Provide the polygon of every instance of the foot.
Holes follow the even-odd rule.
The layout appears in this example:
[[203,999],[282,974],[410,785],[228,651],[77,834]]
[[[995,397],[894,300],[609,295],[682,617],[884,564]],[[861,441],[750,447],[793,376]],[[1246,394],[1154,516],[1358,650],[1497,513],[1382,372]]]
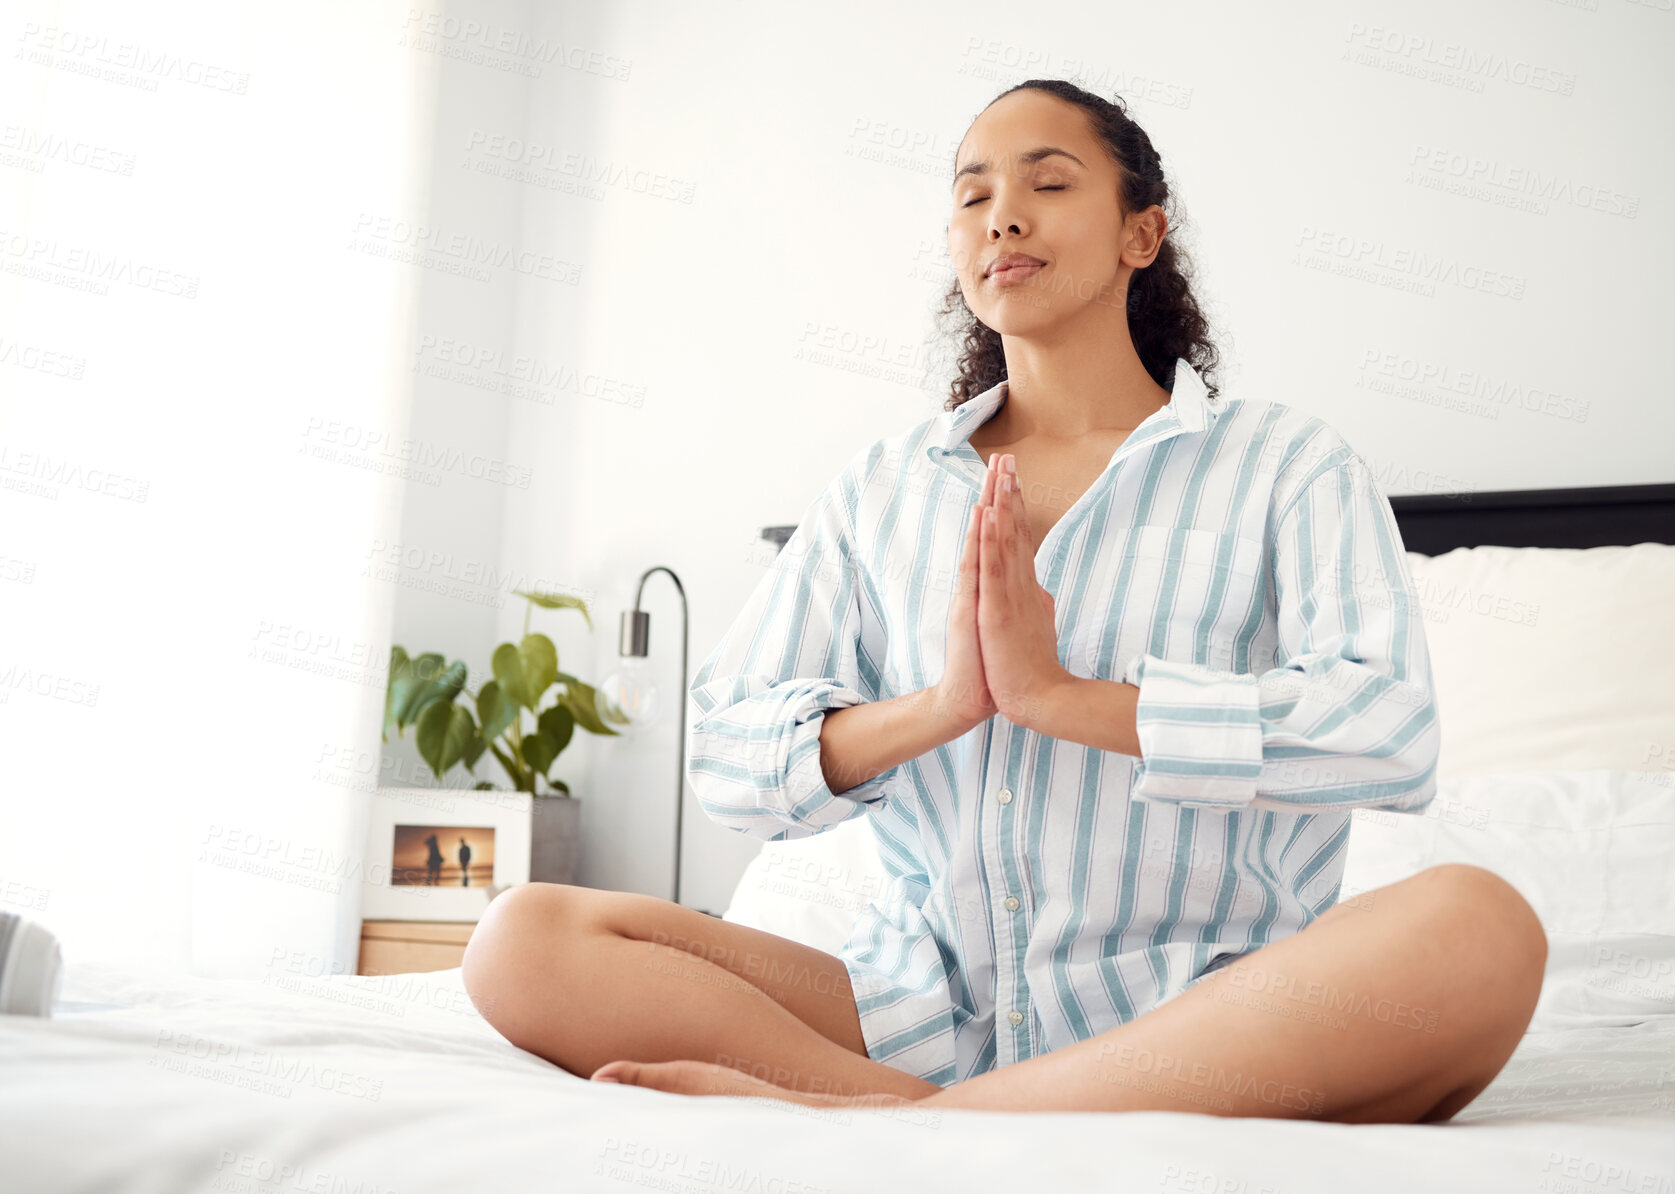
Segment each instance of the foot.
[[665,1063],[611,1062],[595,1071],[589,1080],[647,1087],[668,1092],[697,1096],[726,1096],[768,1098],[814,1106],[873,1107],[905,1104],[913,1101],[901,1096],[877,1093],[853,1096],[799,1091],[776,1085],[758,1077],[722,1065],[688,1060],[678,1060]]

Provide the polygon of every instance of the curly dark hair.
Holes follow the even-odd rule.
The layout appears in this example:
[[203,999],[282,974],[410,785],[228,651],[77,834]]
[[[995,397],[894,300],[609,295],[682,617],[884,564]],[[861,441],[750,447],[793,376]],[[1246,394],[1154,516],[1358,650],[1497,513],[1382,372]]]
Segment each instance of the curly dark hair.
[[[1146,132],[1129,116],[1121,97],[1109,100],[1062,79],[1030,79],[1001,92],[990,103],[1023,88],[1043,91],[1080,107],[1087,115],[1091,129],[1118,166],[1121,208],[1128,213],[1156,204],[1164,206],[1170,227],[1151,265],[1133,273],[1127,297],[1129,329],[1137,354],[1150,376],[1165,388],[1172,388],[1176,358],[1185,358],[1202,377],[1210,398],[1219,392],[1212,378],[1220,357],[1209,336],[1208,323],[1191,288],[1191,263],[1176,241],[1178,224],[1159,155]],[[937,318],[944,325],[953,322],[946,336],[958,344],[957,372],[943,409],[951,411],[1006,378],[1006,365],[1001,334],[983,323],[971,312],[957,278],[944,298]]]

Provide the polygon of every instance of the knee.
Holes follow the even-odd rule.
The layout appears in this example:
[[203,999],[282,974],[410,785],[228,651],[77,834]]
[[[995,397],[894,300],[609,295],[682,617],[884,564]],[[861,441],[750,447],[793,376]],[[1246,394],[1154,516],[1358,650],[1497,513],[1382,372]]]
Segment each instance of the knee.
[[491,901],[469,938],[461,962],[461,981],[478,1012],[498,1028],[516,1014],[508,1012],[517,1004],[519,994],[539,987],[545,962],[563,949],[565,935],[585,924],[583,890],[569,885],[531,882],[508,888]]
[[1415,876],[1424,881],[1430,905],[1450,939],[1462,948],[1464,964],[1480,963],[1497,981],[1528,995],[1532,1009],[1545,970],[1548,951],[1547,935],[1537,913],[1515,886],[1491,870],[1474,864],[1450,863],[1431,867]]

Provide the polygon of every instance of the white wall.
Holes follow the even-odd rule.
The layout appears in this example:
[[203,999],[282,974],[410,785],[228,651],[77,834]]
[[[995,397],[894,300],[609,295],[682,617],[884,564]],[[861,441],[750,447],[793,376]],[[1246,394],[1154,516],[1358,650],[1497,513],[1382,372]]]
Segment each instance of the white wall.
[[[521,189],[462,169],[463,146],[472,128],[522,124],[531,96],[528,82],[517,74],[487,69],[460,56],[472,43],[458,32],[466,19],[503,24],[496,13],[521,14],[525,4],[474,4],[464,19],[437,7],[410,6],[389,33],[437,73],[427,183],[391,228],[390,238],[425,254],[407,269],[418,296],[414,349],[407,363],[412,387],[411,440],[454,464],[448,468],[428,468],[407,484],[399,535],[369,545],[368,565],[393,604],[393,641],[413,655],[431,651],[467,661],[472,692],[487,678],[491,650],[503,637],[519,637],[523,602],[511,592],[531,580],[505,550],[504,524],[513,507],[508,494],[528,498],[532,475],[552,466],[551,451],[511,439],[511,402],[497,390],[515,355],[512,337],[520,274],[502,259],[523,249]],[[379,786],[433,786],[437,779],[419,756],[411,728],[384,746]],[[486,754],[474,778],[458,766],[445,777],[446,786],[469,787],[480,777],[506,787],[505,772]]]
[[[1224,357],[1222,393],[1282,400],[1325,417],[1376,467],[1387,494],[1669,481],[1674,418],[1663,391],[1658,337],[1675,311],[1658,271],[1675,246],[1675,156],[1668,133],[1675,17],[1668,2],[1504,3],[1418,3],[1347,10],[1321,1],[1260,10],[1228,2],[1192,6],[1084,5],[1030,12],[998,4],[850,5],[823,13],[777,5],[568,7],[453,3],[446,12],[482,27],[451,39],[444,79],[433,212],[484,236],[503,236],[572,266],[574,284],[520,275],[483,288],[429,275],[421,330],[532,356],[567,379],[549,403],[421,382],[416,416],[437,440],[457,439],[531,469],[528,489],[463,484],[410,500],[403,538],[461,554],[486,553],[498,519],[500,565],[594,596],[595,634],[570,617],[550,621],[568,669],[598,681],[614,666],[617,619],[644,568],[663,563],[681,575],[691,602],[691,670],[708,654],[770,559],[755,539],[762,525],[791,523],[853,450],[939,410],[948,371],[930,350],[931,311],[943,291],[951,159],[968,123],[997,92],[1026,77],[1061,76],[1128,97],[1171,171]],[[663,721],[645,741],[599,742],[580,734],[556,770],[585,798],[583,883],[669,896],[680,606],[661,575],[646,590],[667,696]],[[480,607],[401,592],[395,639],[486,652],[521,624],[521,602],[509,599],[492,633]],[[710,824],[687,802],[686,903],[720,912],[756,844]],[[473,129],[551,148],[542,156],[470,142]],[[524,182],[449,165],[465,161],[527,171]]]

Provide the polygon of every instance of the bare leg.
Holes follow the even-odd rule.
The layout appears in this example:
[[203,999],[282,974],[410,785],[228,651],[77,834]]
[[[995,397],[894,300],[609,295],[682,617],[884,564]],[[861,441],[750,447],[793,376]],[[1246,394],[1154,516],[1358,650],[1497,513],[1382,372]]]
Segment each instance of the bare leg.
[[[918,1098],[941,1088],[868,1057],[848,976],[840,959],[773,934],[726,922],[656,897],[533,882],[508,890],[493,900],[472,935],[462,962],[462,979],[478,1010],[510,1041],[585,1079],[610,1062],[687,1063],[675,1069],[710,1087],[705,1093],[802,1092],[814,1101],[868,1092]],[[711,1071],[737,1084],[722,1089]]]
[[[1533,911],[1510,885],[1484,868],[1448,863],[1336,905],[1304,929],[1231,964],[1146,1014],[1088,1040],[988,1073],[916,1100],[928,1106],[1014,1111],[1173,1110],[1237,1117],[1305,1118],[1347,1123],[1441,1122],[1465,1107],[1498,1073],[1521,1039],[1537,1000],[1546,958],[1546,937]],[[639,1083],[699,1094],[687,1072],[676,1085],[658,1082],[660,1067],[649,1067]],[[767,1097],[812,1101],[790,1092],[757,1091]],[[745,1093],[736,1087],[712,1093]]]
[[1441,1122],[1467,1105],[1497,1074],[1520,1040],[1538,999],[1546,957],[1546,937],[1533,911],[1508,883],[1481,867],[1442,865],[1335,906],[1303,930],[1231,964],[1143,1017],[1073,1046],[974,1079],[923,1100],[940,1106],[1024,1110],[1170,1109],[1226,1116],[1321,1119],[1345,1123]]

